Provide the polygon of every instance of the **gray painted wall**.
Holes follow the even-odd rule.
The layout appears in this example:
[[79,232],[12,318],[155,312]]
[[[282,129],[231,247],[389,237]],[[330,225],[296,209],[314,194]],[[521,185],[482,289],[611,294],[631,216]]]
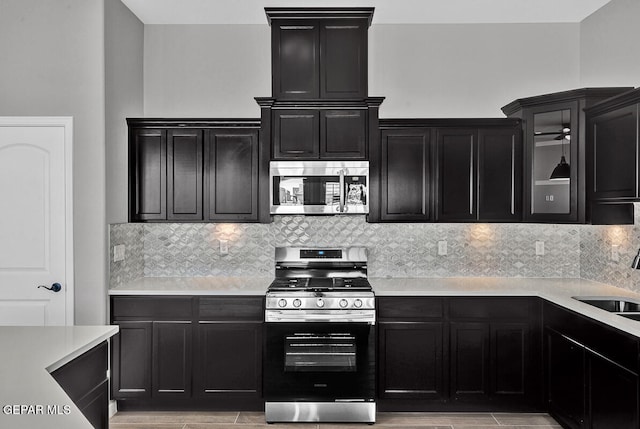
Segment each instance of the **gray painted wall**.
[[143,56],[144,24],[119,0],[105,0],[105,71],[106,175],[106,223],[127,222],[128,203],[127,136],[126,117],[143,117]]
[[105,180],[104,47],[104,21],[103,0],[0,0],[0,112],[0,116],[74,116],[74,137],[73,162],[75,285],[75,320],[77,324],[103,324],[106,319],[106,262]]
[[[371,95],[387,97],[381,108],[381,117],[501,117],[500,107],[517,98],[578,87],[579,83],[579,24],[534,24],[526,25],[504,24],[478,25],[373,25],[369,32],[369,91]],[[259,117],[259,110],[253,97],[271,95],[270,26],[265,25],[145,25],[144,111],[146,116],[191,117]]]
[[637,53],[640,36],[640,0],[613,0],[581,23],[580,62],[582,86],[640,86],[640,57]]
[[271,95],[270,73],[270,28],[266,25],[146,25],[144,48],[144,112],[146,117],[260,117],[260,110],[253,97]]

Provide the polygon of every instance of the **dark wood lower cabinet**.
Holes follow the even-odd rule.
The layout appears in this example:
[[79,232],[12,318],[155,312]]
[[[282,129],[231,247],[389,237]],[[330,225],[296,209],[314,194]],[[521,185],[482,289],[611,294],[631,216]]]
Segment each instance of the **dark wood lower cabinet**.
[[378,340],[379,344],[378,367],[379,397],[384,400],[407,399],[416,402],[420,400],[429,400],[444,401],[446,395],[444,379],[444,351],[443,334],[444,326],[443,322],[413,322],[393,323],[381,322],[379,326]]
[[162,322],[153,322],[152,359],[152,397],[183,397],[187,398],[191,396],[192,356],[192,321],[172,322]]
[[542,384],[537,380],[542,370],[540,304],[538,298],[479,297],[475,298],[457,297],[379,297],[378,302],[379,321],[378,346],[378,378],[379,408],[383,411],[542,411]]
[[262,355],[262,322],[245,322],[241,323],[233,322],[200,322],[198,328],[199,343],[198,354],[196,358],[198,377],[194,379],[195,389],[195,396],[213,399],[224,403],[236,401],[238,409],[254,409],[261,406],[261,398],[262,370],[261,359],[256,359]]
[[569,428],[584,428],[585,408],[585,350],[581,345],[555,332],[548,332],[546,340],[547,382],[547,397],[549,410],[559,422]]
[[264,311],[263,297],[130,296],[124,297],[113,296],[111,300],[112,323],[120,325],[120,333],[114,337],[112,349],[112,398],[118,400],[118,410],[262,410],[262,323]]
[[490,394],[489,387],[489,328],[488,323],[466,322],[451,322],[450,326],[451,334],[450,338],[451,358],[450,384],[451,388],[451,401],[468,402],[474,403],[484,400]]
[[109,428],[108,419],[108,382],[107,375],[108,353],[107,343],[103,342],[55,371],[51,374],[95,429],[105,429]]
[[552,304],[546,303],[544,308],[545,318],[546,377],[548,409],[552,416],[566,428],[579,429],[637,429],[640,424],[640,387],[638,354],[639,348],[638,338]]

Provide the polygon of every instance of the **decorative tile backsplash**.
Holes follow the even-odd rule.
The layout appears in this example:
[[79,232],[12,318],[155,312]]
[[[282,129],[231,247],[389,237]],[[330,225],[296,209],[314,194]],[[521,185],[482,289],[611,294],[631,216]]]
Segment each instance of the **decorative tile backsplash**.
[[[640,291],[640,270],[631,270],[630,265],[640,246],[640,204],[636,204],[636,225],[614,226],[536,224],[436,224],[432,223],[380,224],[367,223],[364,216],[274,216],[272,224],[215,224],[211,223],[115,224],[110,227],[111,249],[117,244],[126,244],[126,257],[125,261],[115,262],[111,251],[111,287],[142,277],[207,276],[272,276],[274,248],[278,246],[366,246],[369,250],[369,275],[373,277],[457,277],[476,276],[585,278]],[[437,242],[447,240],[447,256],[438,256]],[[535,254],[535,241],[544,241],[545,253],[542,257]],[[229,254],[221,255],[219,240],[227,240]],[[617,253],[617,262],[612,253],[613,248]]]
[[[585,226],[573,225],[514,224],[368,224],[363,216],[275,216],[271,224],[119,224],[111,226],[111,245],[124,243],[127,247],[127,260],[111,263],[112,286],[125,282],[136,276],[193,276],[242,275],[273,276],[273,249],[278,246],[366,246],[369,250],[369,275],[373,277],[442,277],[475,276],[536,277],[580,277],[581,231]],[[446,239],[448,249],[446,257],[437,255],[437,243]],[[535,241],[545,241],[545,256],[535,256]],[[228,255],[220,255],[219,240],[227,240],[229,251]]]

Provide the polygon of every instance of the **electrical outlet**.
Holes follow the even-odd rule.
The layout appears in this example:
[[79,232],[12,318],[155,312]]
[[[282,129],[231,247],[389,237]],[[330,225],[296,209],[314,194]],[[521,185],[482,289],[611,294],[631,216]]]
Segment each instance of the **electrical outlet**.
[[113,262],[117,262],[121,261],[125,259],[125,246],[126,245],[122,244],[121,245],[117,245],[113,246]]
[[619,262],[619,246],[617,245],[612,245],[611,248],[611,257],[610,255],[611,261],[618,262]]
[[226,240],[219,240],[219,244],[220,252],[221,255],[227,255],[229,251],[228,246],[228,241]]
[[545,253],[545,245],[544,241],[536,241],[535,244],[535,252],[536,256],[543,256]]
[[438,255],[441,256],[446,256],[448,252],[448,248],[447,241],[445,240],[440,240],[442,241],[438,241],[437,246],[438,244]]

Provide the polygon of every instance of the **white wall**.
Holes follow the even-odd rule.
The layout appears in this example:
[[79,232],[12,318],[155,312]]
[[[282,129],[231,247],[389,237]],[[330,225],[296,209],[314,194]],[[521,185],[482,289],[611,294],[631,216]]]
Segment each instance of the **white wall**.
[[126,117],[143,117],[143,54],[144,24],[119,0],[105,0],[105,79],[106,169],[106,223],[128,222],[128,171],[127,167],[128,157],[128,141]]
[[[381,117],[489,117],[502,116],[501,107],[516,98],[579,87],[579,24],[534,24],[528,25],[478,24],[474,25],[373,25],[369,31],[369,95],[387,97],[381,108]],[[259,117],[259,110],[252,97],[271,95],[270,26],[262,25],[145,25],[144,115],[152,117]]]
[[640,86],[640,55],[638,55],[638,45],[640,41],[640,0],[613,0],[581,23],[580,62],[582,86]]
[[1,0],[0,8],[0,116],[74,116],[74,149],[73,153],[74,195],[75,314],[76,324],[103,324],[106,320],[106,265],[105,183],[104,60],[103,0]]

